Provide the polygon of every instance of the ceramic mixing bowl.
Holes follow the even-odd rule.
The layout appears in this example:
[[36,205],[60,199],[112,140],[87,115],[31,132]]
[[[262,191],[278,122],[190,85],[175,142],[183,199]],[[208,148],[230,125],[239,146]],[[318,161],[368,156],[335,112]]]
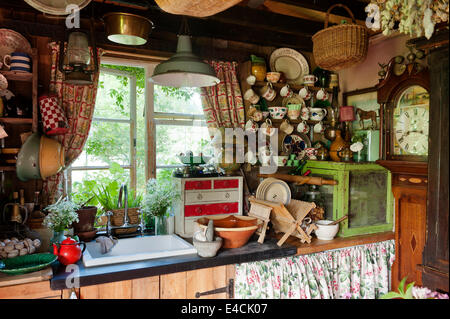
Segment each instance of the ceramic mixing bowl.
[[39,163],[39,157],[40,137],[41,137],[38,133],[34,133],[28,137],[20,149],[17,159],[16,166],[16,173],[20,181],[27,181],[31,179],[40,179],[41,177]]
[[39,164],[40,172],[42,179],[46,179],[48,177],[56,174],[64,168],[65,164],[65,157],[64,149],[61,144],[57,141],[47,137],[41,136],[40,142],[39,159]]
[[231,215],[225,216],[211,216],[207,218],[204,217],[196,220],[197,225],[203,230],[207,228],[208,223],[210,219],[213,220],[215,235],[224,239],[222,248],[237,248],[245,245],[258,228],[257,223],[257,219],[249,216],[239,216]]

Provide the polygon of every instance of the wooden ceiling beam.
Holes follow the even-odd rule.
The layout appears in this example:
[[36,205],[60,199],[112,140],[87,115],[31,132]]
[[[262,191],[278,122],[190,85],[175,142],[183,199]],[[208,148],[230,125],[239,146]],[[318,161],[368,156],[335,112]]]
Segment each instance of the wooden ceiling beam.
[[[325,13],[333,5],[337,3],[343,4],[347,6],[352,12],[356,19],[360,21],[364,21],[366,17],[365,8],[370,1],[371,0],[338,0],[340,1],[332,0],[269,0],[272,2],[276,2],[287,5],[295,7],[299,9],[304,9],[308,12],[318,12]],[[336,7],[331,13],[345,18],[349,16],[346,10],[343,8]],[[265,3],[269,1],[266,0]]]
[[245,32],[245,28],[257,28],[266,31],[271,31],[295,35],[296,36],[309,37],[323,28],[323,24],[319,22],[307,20],[302,18],[279,14],[241,6],[235,6],[206,19],[219,22],[238,25],[244,28],[242,31]]
[[[273,12],[281,15],[285,15],[298,18],[322,23],[322,29],[328,7],[324,7],[324,11],[313,9],[292,4],[293,1],[288,2],[276,0],[266,0],[264,3],[264,7],[271,12]],[[351,21],[348,14],[344,15],[338,15],[330,12],[329,19],[329,24],[340,24],[342,20]],[[365,20],[358,19],[356,14],[353,12],[356,19],[356,23],[363,25],[365,25]],[[341,11],[344,9],[340,9]]]

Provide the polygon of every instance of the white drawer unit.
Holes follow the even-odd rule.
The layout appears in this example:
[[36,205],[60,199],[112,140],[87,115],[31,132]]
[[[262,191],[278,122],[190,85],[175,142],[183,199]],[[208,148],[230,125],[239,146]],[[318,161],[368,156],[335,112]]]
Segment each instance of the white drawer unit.
[[175,233],[185,238],[192,237],[194,230],[194,222],[199,218],[214,215],[214,216],[231,214],[242,215],[243,209],[243,177],[239,176],[229,176],[225,177],[199,178],[174,178],[180,194],[180,199],[175,204]]

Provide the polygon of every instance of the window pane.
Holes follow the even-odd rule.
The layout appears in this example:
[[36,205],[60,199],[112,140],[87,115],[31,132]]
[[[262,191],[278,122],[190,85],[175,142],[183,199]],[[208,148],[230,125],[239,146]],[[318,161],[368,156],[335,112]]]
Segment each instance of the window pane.
[[190,114],[203,115],[203,112],[199,88],[176,88],[154,85],[154,112],[177,113]]
[[202,153],[205,155],[209,155],[213,154],[212,148],[210,145],[210,139],[207,127],[205,126],[187,126],[165,125],[156,125],[156,161],[157,165],[172,165],[181,164],[177,157],[178,153],[185,153],[188,151],[192,151],[196,155]]
[[79,158],[73,163],[73,166],[106,166],[110,165],[114,162],[123,165],[130,165],[130,124],[126,123],[103,122],[99,121],[92,121],[88,139]]
[[124,182],[129,183],[130,177],[130,173],[129,169],[125,169],[121,172],[114,172],[114,173],[109,170],[72,170],[72,192],[81,192],[83,189],[83,181],[95,181],[97,185],[106,185],[113,181],[117,181],[119,185]]
[[109,74],[101,71],[100,73],[99,84],[97,92],[96,102],[94,114],[94,117],[105,118],[126,119],[130,119],[130,84],[129,78],[116,75]]

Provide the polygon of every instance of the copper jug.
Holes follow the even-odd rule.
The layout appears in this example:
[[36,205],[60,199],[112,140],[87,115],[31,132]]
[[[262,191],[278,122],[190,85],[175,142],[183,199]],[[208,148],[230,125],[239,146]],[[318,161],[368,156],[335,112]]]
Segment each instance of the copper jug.
[[341,130],[337,129],[339,130],[336,130],[336,137],[332,144],[331,143],[329,154],[332,161],[340,162],[341,158],[339,157],[338,152],[349,146],[347,142],[342,138],[341,134]]

